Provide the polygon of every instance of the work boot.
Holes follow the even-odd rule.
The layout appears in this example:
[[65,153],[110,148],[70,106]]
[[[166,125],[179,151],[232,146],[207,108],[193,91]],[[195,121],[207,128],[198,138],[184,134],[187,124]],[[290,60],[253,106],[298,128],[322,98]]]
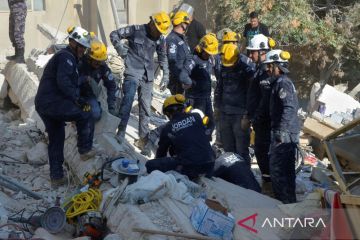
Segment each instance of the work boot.
[[274,196],[273,190],[272,187],[272,182],[268,182],[264,181],[262,183],[262,194],[266,195],[273,198]]
[[14,61],[17,63],[25,63],[24,54],[24,48],[15,48],[15,55],[9,56],[6,57],[7,60]]
[[64,185],[68,184],[68,179],[65,177],[63,177],[59,179],[51,179],[51,188],[58,188]]
[[148,141],[143,148],[142,150],[141,148],[141,154],[145,156],[150,157],[151,155],[151,143]]
[[17,48],[16,55],[16,56],[14,60],[16,63],[21,63],[19,64],[24,63],[25,63],[24,54],[24,48],[19,48],[18,50]]
[[80,160],[85,161],[86,161],[92,158],[97,155],[97,151],[93,148],[92,149],[85,153],[81,154],[80,155]]
[[140,150],[144,149],[144,148],[148,141],[147,137],[143,137],[145,138],[140,138],[136,140],[135,139],[134,145],[140,149]]

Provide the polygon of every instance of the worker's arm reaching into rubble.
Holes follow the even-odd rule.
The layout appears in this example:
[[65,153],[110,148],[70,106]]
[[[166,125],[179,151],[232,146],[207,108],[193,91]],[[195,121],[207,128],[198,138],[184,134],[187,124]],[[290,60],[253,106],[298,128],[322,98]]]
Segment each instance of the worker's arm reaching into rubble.
[[156,50],[158,57],[158,61],[160,66],[163,71],[162,85],[167,86],[169,82],[169,66],[166,49],[166,42],[164,37],[162,36],[161,36],[157,44]]
[[120,40],[126,39],[133,35],[136,29],[135,28],[139,26],[131,25],[133,26],[129,26],[112,31],[110,35],[110,39],[115,49],[119,55],[120,56],[123,58],[125,58],[127,54],[128,50],[129,47],[122,41]]
[[78,80],[79,82],[77,71],[77,63],[75,57],[71,54],[65,51],[59,55],[58,68],[57,67],[56,79],[57,85],[61,92],[69,99],[74,102],[78,100],[80,92],[79,91],[79,87]]

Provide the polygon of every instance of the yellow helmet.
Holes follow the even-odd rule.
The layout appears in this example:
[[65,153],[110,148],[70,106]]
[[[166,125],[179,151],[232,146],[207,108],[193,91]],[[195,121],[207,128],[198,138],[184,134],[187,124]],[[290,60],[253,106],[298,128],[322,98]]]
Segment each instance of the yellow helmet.
[[169,97],[165,99],[163,106],[163,112],[166,111],[167,108],[174,105],[180,105],[184,106],[186,100],[184,95],[180,94],[176,94],[176,95],[169,96]]
[[176,12],[172,19],[172,23],[175,27],[176,26],[182,23],[190,24],[190,19],[188,13],[184,11],[179,11],[177,12]]
[[156,27],[159,31],[162,34],[166,34],[168,31],[170,27],[171,22],[170,19],[169,15],[165,12],[161,12],[154,14],[151,19],[152,19]]
[[221,55],[222,65],[226,67],[230,67],[232,66],[238,61],[240,52],[237,45],[229,43],[225,44],[224,44],[221,51]]
[[213,33],[208,33],[200,39],[200,41],[196,49],[199,53],[201,48],[203,50],[206,52],[211,55],[215,55],[218,54],[218,41],[215,34]]
[[240,38],[241,38],[240,34],[235,33],[237,32],[229,31],[228,31],[223,34],[222,42],[224,43],[231,42],[239,42]]
[[89,56],[93,59],[97,61],[105,61],[107,58],[107,49],[104,43],[103,43],[99,41],[92,41],[90,45],[90,49]]

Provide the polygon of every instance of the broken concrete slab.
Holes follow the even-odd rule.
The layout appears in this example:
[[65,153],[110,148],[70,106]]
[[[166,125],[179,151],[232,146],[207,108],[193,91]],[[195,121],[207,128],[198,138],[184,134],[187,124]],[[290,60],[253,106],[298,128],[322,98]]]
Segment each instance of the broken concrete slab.
[[95,135],[97,135],[103,133],[113,133],[115,134],[117,129],[120,122],[120,118],[114,116],[107,111],[103,111],[101,117],[101,119],[96,123],[95,128]]
[[26,118],[28,118],[35,120],[37,128],[44,132],[45,131],[45,127],[41,119],[35,110],[34,99],[38,88],[39,82],[38,78],[33,74],[27,71],[26,65],[20,64],[13,64],[9,62],[6,66],[4,72],[5,72],[5,76],[10,86],[9,96],[14,95],[13,97],[14,101],[18,100],[17,104],[21,110],[22,118],[25,122]]
[[45,23],[42,23],[37,25],[37,29],[42,33],[43,33],[45,37],[46,37],[54,43],[59,43],[57,44],[64,43],[68,35],[68,34],[58,30],[58,29],[51,26]]
[[29,163],[30,164],[37,165],[46,164],[48,161],[48,151],[47,144],[43,143],[44,142],[40,142],[26,152],[27,159]]
[[324,114],[325,116],[329,116],[335,112],[342,112],[346,113],[349,109],[351,113],[354,109],[355,109],[360,107],[360,103],[350,96],[337,90],[333,87],[329,85],[325,85],[318,99],[318,101],[324,104],[325,104],[325,109]]
[[8,84],[6,80],[5,81],[5,76],[2,74],[0,74],[0,99],[2,99],[6,98],[6,97],[8,93]]

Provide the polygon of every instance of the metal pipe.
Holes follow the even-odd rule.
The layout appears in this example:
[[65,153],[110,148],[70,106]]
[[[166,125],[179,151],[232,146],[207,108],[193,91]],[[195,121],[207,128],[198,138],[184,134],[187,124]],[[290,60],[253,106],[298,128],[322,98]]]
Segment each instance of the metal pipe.
[[120,27],[119,16],[118,16],[116,7],[115,0],[110,0],[113,14],[114,20],[115,21],[116,29],[119,29]]

